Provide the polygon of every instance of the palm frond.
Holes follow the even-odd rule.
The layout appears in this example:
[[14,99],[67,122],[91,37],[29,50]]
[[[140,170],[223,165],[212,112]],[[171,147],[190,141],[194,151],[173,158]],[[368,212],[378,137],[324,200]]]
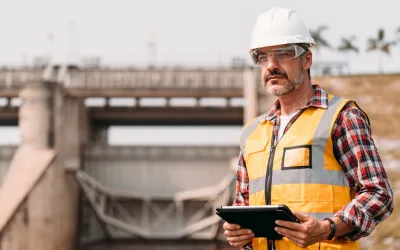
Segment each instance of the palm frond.
[[391,42],[386,42],[381,45],[379,49],[381,51],[389,55],[390,55],[390,48],[395,45],[396,45],[396,41],[389,41]]
[[352,44],[352,41],[355,40],[355,36],[348,38],[342,38],[341,43],[342,41],[341,45],[336,49],[339,51],[345,52],[346,51],[353,51],[357,53],[359,52],[358,48]]
[[382,44],[380,48],[380,52],[381,51],[389,55],[390,55],[390,50],[389,52],[390,47],[389,44]]
[[331,48],[331,46],[325,39],[321,38],[320,37],[319,42],[323,47]]
[[378,31],[378,41],[380,41],[384,40],[385,33],[383,29],[381,27]]
[[322,33],[323,31],[328,29],[328,26],[324,25],[320,25],[314,30],[310,30],[310,34],[312,38],[313,38],[317,45],[316,44],[316,49],[323,47],[331,48],[331,46],[323,36]]

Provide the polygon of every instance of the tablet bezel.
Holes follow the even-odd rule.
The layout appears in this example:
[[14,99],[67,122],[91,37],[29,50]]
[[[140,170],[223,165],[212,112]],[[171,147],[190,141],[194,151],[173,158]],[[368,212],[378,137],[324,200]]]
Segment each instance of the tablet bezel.
[[226,221],[231,224],[239,224],[242,228],[251,229],[254,233],[256,237],[264,237],[272,240],[275,239],[280,239],[283,237],[277,233],[274,229],[276,225],[274,220],[284,220],[299,223],[301,223],[294,215],[290,209],[286,205],[282,204],[276,205],[252,206],[221,206],[216,209],[217,213],[216,214]]

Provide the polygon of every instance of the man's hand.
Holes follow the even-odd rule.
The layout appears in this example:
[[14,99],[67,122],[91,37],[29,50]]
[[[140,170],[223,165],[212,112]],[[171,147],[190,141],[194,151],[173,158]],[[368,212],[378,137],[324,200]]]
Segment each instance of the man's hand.
[[251,230],[247,229],[241,229],[239,225],[234,224],[230,224],[226,222],[223,225],[224,231],[225,229],[224,234],[227,238],[228,241],[231,246],[234,246],[241,247],[250,242],[254,236],[253,232]]
[[277,220],[275,224],[280,225],[274,229],[277,231],[277,232],[296,244],[301,247],[306,247],[310,245],[327,239],[331,231],[330,225],[329,221],[319,221],[307,215],[296,212],[293,214],[303,223],[296,223],[287,221],[283,221]]

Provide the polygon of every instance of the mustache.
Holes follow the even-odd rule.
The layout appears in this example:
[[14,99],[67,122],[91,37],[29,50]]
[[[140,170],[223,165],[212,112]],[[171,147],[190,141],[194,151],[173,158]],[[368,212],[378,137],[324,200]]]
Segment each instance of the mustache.
[[270,78],[277,77],[282,77],[287,78],[287,77],[286,73],[278,71],[279,70],[275,70],[271,71],[268,71],[267,74],[264,75],[264,80],[265,84],[269,79],[270,81]]

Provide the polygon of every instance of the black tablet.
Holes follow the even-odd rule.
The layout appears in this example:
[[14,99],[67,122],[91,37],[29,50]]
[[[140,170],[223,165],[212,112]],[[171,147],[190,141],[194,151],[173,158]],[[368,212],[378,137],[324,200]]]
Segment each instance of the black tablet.
[[241,228],[251,229],[255,235],[255,237],[265,237],[271,240],[283,238],[274,229],[276,220],[283,220],[295,222],[300,223],[300,221],[295,217],[290,209],[285,205],[267,205],[265,206],[222,206],[217,208],[216,214],[226,221],[231,224],[237,224],[241,226]]

